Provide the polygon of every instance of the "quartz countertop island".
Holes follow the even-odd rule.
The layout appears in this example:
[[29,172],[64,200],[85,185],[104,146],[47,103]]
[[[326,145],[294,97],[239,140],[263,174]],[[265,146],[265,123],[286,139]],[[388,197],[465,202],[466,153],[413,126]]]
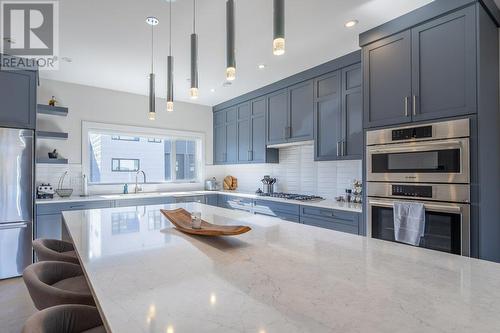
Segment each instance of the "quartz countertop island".
[[[138,332],[253,332],[258,333],[287,332],[496,332],[500,327],[500,268],[499,264],[283,221],[275,218],[193,203],[63,212],[65,226],[72,240],[108,331],[117,333]],[[203,219],[215,224],[243,224],[252,227],[251,231],[237,237],[206,237],[186,235],[175,229],[160,213],[160,208],[173,209],[179,207],[201,212]]]

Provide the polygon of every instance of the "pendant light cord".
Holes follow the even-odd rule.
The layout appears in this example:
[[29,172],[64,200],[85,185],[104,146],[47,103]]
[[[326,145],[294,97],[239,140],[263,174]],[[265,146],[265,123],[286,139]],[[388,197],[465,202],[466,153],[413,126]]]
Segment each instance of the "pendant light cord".
[[196,33],[196,0],[193,0],[193,33]]
[[155,26],[151,25],[151,73],[155,72],[154,71],[154,55],[153,57],[154,51],[154,27]]
[[172,41],[172,1],[174,0],[169,0],[169,54],[171,57],[172,51],[172,45],[171,47]]

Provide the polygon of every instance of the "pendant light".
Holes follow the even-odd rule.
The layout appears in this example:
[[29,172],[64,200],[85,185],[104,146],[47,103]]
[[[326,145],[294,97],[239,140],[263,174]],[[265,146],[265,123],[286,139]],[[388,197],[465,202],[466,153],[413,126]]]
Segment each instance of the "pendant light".
[[167,58],[167,111],[171,113],[174,109],[173,92],[173,62],[174,60],[172,54],[172,1],[174,0],[169,0],[169,55]]
[[284,0],[273,0],[273,54],[278,56],[285,54],[285,7]]
[[199,91],[198,90],[198,38],[196,32],[196,0],[193,0],[193,32],[190,39],[191,45],[191,82],[190,95],[191,99],[197,99]]
[[149,112],[148,116],[149,120],[156,120],[155,103],[155,85],[154,62],[154,26],[159,25],[159,20],[154,17],[147,17],[146,22],[148,24],[151,26],[151,72],[149,76]]
[[229,82],[235,80],[236,76],[235,51],[235,31],[234,8],[234,0],[227,0],[226,5],[226,49],[227,57],[226,78]]

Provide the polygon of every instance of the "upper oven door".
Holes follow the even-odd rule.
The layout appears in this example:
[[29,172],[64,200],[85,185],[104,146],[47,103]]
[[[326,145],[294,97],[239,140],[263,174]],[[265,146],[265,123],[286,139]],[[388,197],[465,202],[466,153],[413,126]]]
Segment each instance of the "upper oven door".
[[367,147],[367,175],[368,181],[414,182],[462,183],[466,184],[470,182],[470,175],[469,138],[458,138],[455,139],[412,142],[397,144],[393,144],[370,146]]

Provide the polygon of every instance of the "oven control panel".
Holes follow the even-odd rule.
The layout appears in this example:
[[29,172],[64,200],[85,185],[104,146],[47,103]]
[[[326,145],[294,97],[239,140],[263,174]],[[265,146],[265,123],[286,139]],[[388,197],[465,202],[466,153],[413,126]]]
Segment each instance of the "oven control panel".
[[405,140],[415,139],[432,138],[432,126],[425,126],[421,127],[409,128],[398,129],[392,130],[392,141],[396,141]]
[[418,197],[425,198],[432,198],[432,186],[407,185],[392,185],[392,195],[395,196]]

